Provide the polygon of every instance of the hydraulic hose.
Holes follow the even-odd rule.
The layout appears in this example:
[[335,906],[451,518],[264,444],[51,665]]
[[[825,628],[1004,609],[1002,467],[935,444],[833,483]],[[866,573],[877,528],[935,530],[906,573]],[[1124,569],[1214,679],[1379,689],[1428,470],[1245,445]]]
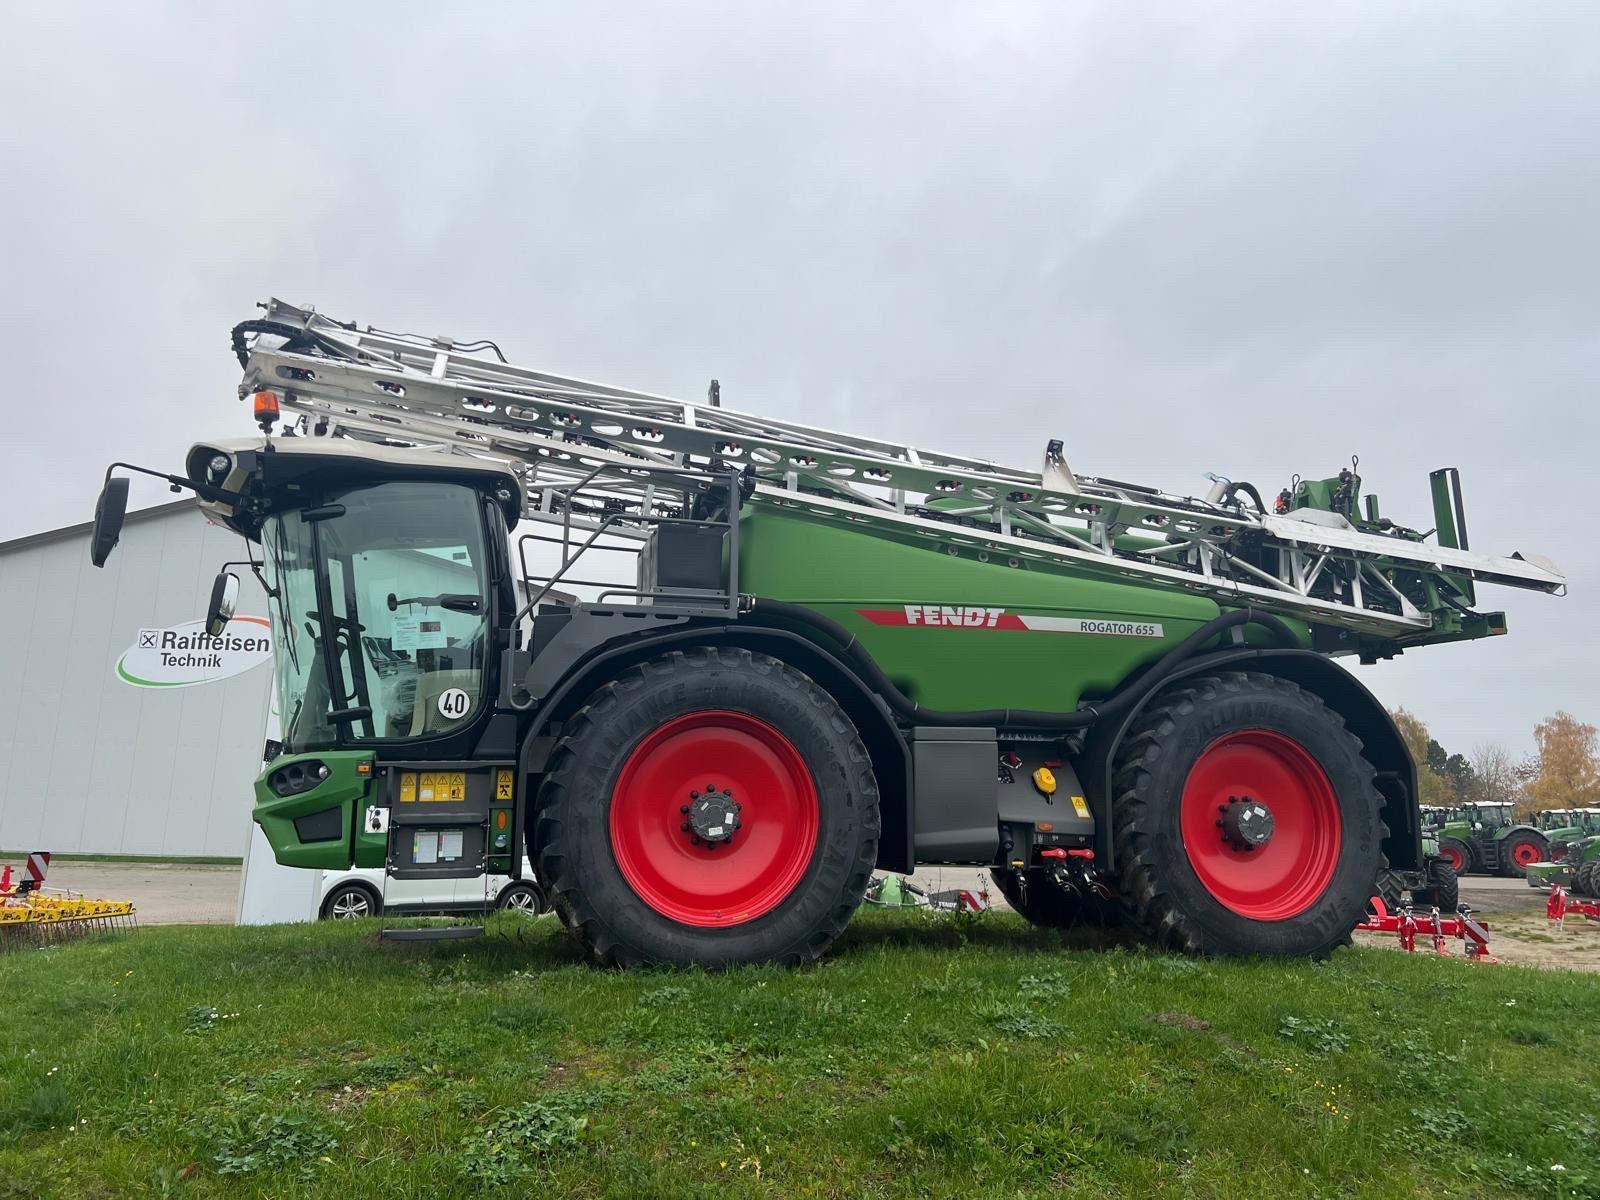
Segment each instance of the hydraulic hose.
[[1258,490],[1248,482],[1240,481],[1230,483],[1225,494],[1226,498],[1230,500],[1238,493],[1242,493],[1250,497],[1254,502],[1259,512],[1266,514],[1267,509]]
[[1028,727],[1068,730],[1087,728],[1102,717],[1115,716],[1155,690],[1207,641],[1230,628],[1252,624],[1271,631],[1284,645],[1296,645],[1299,639],[1291,627],[1278,616],[1246,608],[1225,613],[1205,623],[1164,654],[1148,671],[1129,681],[1102,700],[1085,703],[1072,712],[1014,709],[992,709],[959,712],[926,708],[903,694],[859,643],[857,637],[839,623],[802,605],[755,597],[751,611],[808,625],[831,638],[862,676],[901,718],[918,725]]

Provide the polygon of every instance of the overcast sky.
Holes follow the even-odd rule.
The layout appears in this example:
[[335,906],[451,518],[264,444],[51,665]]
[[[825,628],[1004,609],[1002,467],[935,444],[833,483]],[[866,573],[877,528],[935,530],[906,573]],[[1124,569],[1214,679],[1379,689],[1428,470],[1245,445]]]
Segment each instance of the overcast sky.
[[[1560,707],[1600,722],[1597,311],[1600,287],[1600,5],[1027,4],[274,5],[51,3],[8,6],[0,94],[0,315],[5,365],[0,540],[85,519],[112,457],[175,469],[192,439],[249,434],[227,330],[271,294],[388,328],[496,339],[516,361],[698,399],[716,375],[729,405],[1036,467],[1047,439],[1060,435],[1078,471],[1198,492],[1211,469],[1276,492],[1292,474],[1331,475],[1354,454],[1389,516],[1427,528],[1426,471],[1460,466],[1475,549],[1542,551],[1566,569],[1574,595],[1561,599],[1485,587],[1479,598],[1510,613],[1511,637],[1421,650],[1360,674],[1385,700],[1415,708],[1453,750],[1492,740],[1530,750],[1533,722]],[[141,486],[136,505],[168,498]]]

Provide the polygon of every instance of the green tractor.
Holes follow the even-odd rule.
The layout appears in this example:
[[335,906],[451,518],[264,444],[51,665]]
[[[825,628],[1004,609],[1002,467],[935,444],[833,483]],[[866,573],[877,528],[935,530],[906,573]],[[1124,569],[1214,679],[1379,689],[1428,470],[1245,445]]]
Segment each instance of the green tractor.
[[1512,804],[1496,802],[1467,804],[1449,811],[1451,816],[1438,829],[1440,853],[1459,874],[1481,874],[1521,877],[1535,864],[1550,861],[1549,841],[1545,833],[1531,825],[1515,822]]
[[1555,861],[1564,858],[1570,845],[1595,835],[1600,835],[1600,808],[1582,808],[1554,809],[1540,810],[1534,814],[1533,825],[1546,835],[1549,845],[1548,860]]
[[[1354,468],[1271,491],[1213,476],[1202,497],[1073,473],[1055,440],[1032,471],[723,408],[716,383],[702,405],[515,366],[491,343],[391,334],[274,300],[232,335],[261,437],[194,445],[180,474],[150,473],[196,494],[205,515],[242,536],[267,595],[282,729],[257,782],[254,815],[280,863],[307,868],[379,867],[398,880],[517,875],[525,852],[571,933],[600,964],[806,962],[823,953],[851,920],[875,871],[909,873],[917,863],[987,866],[1027,920],[1054,926],[1106,894],[1152,943],[1197,954],[1322,955],[1349,940],[1380,868],[1423,870],[1415,765],[1391,717],[1339,658],[1371,663],[1422,647],[1505,634],[1505,614],[1478,610],[1475,588],[1496,583],[1555,595],[1566,583],[1547,561],[1470,550],[1457,473],[1434,471],[1428,534],[1384,517]],[[102,566],[118,539],[129,483],[113,466],[97,509],[90,557]],[[239,580],[223,572],[205,621],[206,637],[227,638]],[[1000,399],[975,397],[974,416],[991,417]]]
[[[1572,894],[1584,897],[1600,897],[1600,809],[1587,808],[1576,810],[1546,810],[1552,815],[1536,814],[1536,823],[1541,816],[1551,823],[1552,849],[1550,861],[1529,866],[1526,877],[1530,887],[1546,891],[1553,885],[1563,886]],[[1557,833],[1570,834],[1557,845],[1554,840]]]
[[1420,869],[1404,870],[1385,868],[1378,871],[1375,882],[1375,895],[1381,899],[1389,912],[1395,912],[1408,901],[1416,908],[1437,907],[1442,914],[1453,914],[1459,909],[1459,877],[1451,862],[1440,853],[1437,834],[1426,828],[1423,833],[1423,864]]

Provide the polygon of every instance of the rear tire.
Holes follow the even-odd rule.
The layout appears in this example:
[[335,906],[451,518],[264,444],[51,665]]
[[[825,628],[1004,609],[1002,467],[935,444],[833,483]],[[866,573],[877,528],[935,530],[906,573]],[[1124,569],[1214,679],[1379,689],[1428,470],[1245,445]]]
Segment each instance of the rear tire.
[[[802,963],[818,957],[841,933],[862,900],[876,856],[880,825],[877,788],[869,757],[856,729],[834,700],[806,675],[774,658],[735,648],[696,648],[635,666],[595,692],[566,725],[538,794],[536,828],[537,870],[565,924],[596,961],[613,966],[661,963],[723,967],[756,962]],[[694,805],[704,795],[723,813],[736,804],[736,824]]]
[[1435,906],[1444,914],[1455,914],[1459,908],[1459,878],[1450,863],[1442,857],[1428,859],[1425,869],[1429,883],[1427,887],[1413,893],[1413,899],[1418,904]]
[[[1200,954],[1326,955],[1348,940],[1363,917],[1382,858],[1381,799],[1360,742],[1319,698],[1282,678],[1256,673],[1226,673],[1187,681],[1158,695],[1121,744],[1114,773],[1114,839],[1124,905],[1134,922],[1159,946]],[[1248,801],[1266,805],[1273,812],[1269,839],[1248,851],[1238,844],[1262,831]],[[1219,825],[1224,815],[1235,824],[1227,834]]]
[[1525,878],[1527,866],[1534,863],[1549,861],[1548,841],[1543,834],[1533,830],[1524,830],[1509,834],[1500,846],[1500,873],[1506,877]]
[[502,890],[496,901],[496,909],[513,911],[530,918],[535,918],[549,911],[549,903],[541,888],[532,883],[524,881],[512,883]]
[[[1405,888],[1403,874],[1391,869],[1382,869],[1377,873],[1374,885],[1373,894],[1382,901],[1387,912],[1391,914],[1396,913],[1403,906]],[[1369,903],[1369,912],[1373,911]]]
[[1579,868],[1574,879],[1572,891],[1576,895],[1584,897],[1594,897],[1600,894],[1600,858],[1585,863]]

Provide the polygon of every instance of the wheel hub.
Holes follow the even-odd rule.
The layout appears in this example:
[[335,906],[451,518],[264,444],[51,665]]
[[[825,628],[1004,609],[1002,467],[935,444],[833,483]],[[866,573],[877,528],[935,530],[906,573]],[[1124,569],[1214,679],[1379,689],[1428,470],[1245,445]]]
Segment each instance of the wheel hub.
[[709,785],[704,792],[694,790],[690,792],[690,803],[679,810],[688,817],[682,826],[683,831],[690,833],[691,839],[698,843],[706,843],[711,849],[730,840],[741,825],[740,815],[741,805],[735,800],[732,792],[718,790]]
[[1241,797],[1230,796],[1226,804],[1219,806],[1220,815],[1217,824],[1226,843],[1238,850],[1253,851],[1267,844],[1271,839],[1275,830],[1274,818],[1270,809],[1264,804],[1247,796]]

